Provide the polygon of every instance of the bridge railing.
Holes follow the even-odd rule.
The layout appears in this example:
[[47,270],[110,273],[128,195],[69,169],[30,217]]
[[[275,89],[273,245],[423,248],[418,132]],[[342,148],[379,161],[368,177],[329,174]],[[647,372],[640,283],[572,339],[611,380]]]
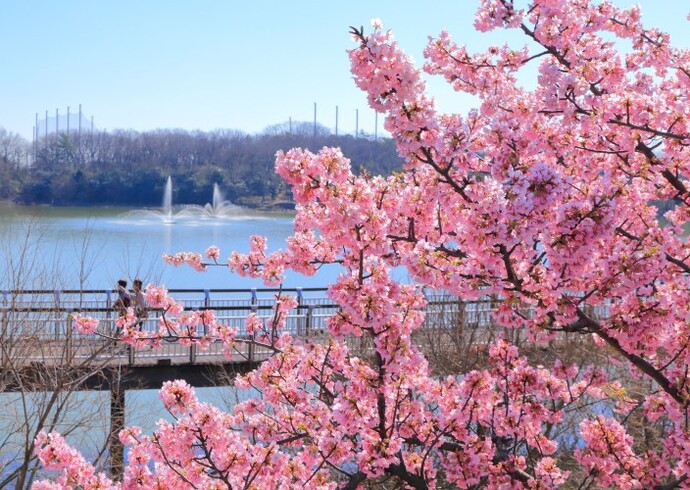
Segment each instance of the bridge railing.
[[[111,308],[117,297],[117,289],[76,289],[72,290],[0,290],[0,308],[54,308],[65,309],[69,308],[86,309]],[[230,289],[169,289],[170,294],[178,300],[184,301],[186,308],[194,308],[214,306],[237,306],[247,304],[272,304],[277,293],[291,294],[300,299],[325,298],[326,288],[298,288],[285,288],[280,290],[272,288]]]
[[[156,349],[131,349],[126,345],[94,335],[84,335],[72,329],[72,315],[78,312],[100,319],[100,332],[117,336],[117,313],[112,306],[117,296],[115,290],[74,291],[3,291],[0,300],[0,342],[13,343],[22,342],[28,346],[25,350],[29,359],[34,351],[37,360],[53,359],[57,363],[64,355],[57,346],[62,342],[68,345],[75,359],[86,358],[99,349],[103,350],[103,355],[133,364],[154,364],[163,361],[174,363],[223,362],[225,354],[232,354],[231,361],[262,360],[271,353],[266,349],[249,343],[238,343],[236,352],[224,353],[225,346],[221,342],[213,343],[205,350],[173,338],[163,340]],[[250,340],[245,325],[247,315],[253,312],[266,321],[272,316],[277,289],[228,289],[224,290],[171,290],[171,294],[184,302],[186,310],[213,309],[219,322],[236,328],[238,338]],[[436,292],[427,294],[428,303],[423,330],[450,331],[458,327],[488,332],[494,324],[493,313],[498,303],[491,299],[467,302],[451,295]],[[328,319],[339,310],[320,288],[304,289],[283,289],[282,293],[295,294],[299,305],[288,313],[285,329],[295,337],[320,339],[326,336]],[[151,309],[141,329],[152,334],[158,330],[162,312]],[[369,349],[360,338],[346,339],[347,344],[362,350]],[[604,306],[595,316],[606,316]]]
[[[99,331],[107,335],[116,336],[118,313],[112,308],[117,295],[116,290],[65,290],[59,291],[29,290],[5,291],[0,294],[0,342],[13,345],[15,351],[21,351],[26,360],[61,362],[65,357],[64,348],[71,349],[71,360],[89,358],[98,350],[102,350],[102,357],[127,359],[131,362],[157,362],[162,360],[195,362],[211,358],[221,358],[223,345],[216,343],[203,350],[171,338],[169,342],[164,339],[155,350],[133,350],[122,344],[94,335],[81,334],[72,328],[72,314],[79,313],[100,319]],[[325,288],[257,289],[209,289],[205,290],[175,289],[169,292],[189,310],[214,309],[221,323],[237,328],[239,338],[248,338],[245,326],[246,316],[253,311],[266,321],[272,314],[276,293],[291,294],[297,297],[299,306],[288,314],[286,329],[294,335],[311,336],[326,329],[325,321],[336,309],[325,296]],[[151,309],[141,329],[152,334],[160,328],[161,312]],[[237,357],[258,360],[268,355],[268,351],[255,346],[251,351],[245,346],[240,346]],[[103,349],[106,344],[111,348]]]

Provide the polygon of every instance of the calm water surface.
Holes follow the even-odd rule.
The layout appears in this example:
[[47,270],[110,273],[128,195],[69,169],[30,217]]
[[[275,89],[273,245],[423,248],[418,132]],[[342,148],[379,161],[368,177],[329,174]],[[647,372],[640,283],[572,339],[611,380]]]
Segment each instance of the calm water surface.
[[[285,248],[285,240],[293,231],[292,216],[260,214],[235,208],[221,216],[204,215],[199,208],[180,213],[181,209],[174,209],[171,223],[166,215],[156,210],[113,208],[75,208],[0,206],[0,290],[37,288],[44,289],[111,289],[119,278],[140,278],[145,282],[164,284],[170,289],[183,288],[213,289],[263,287],[262,282],[233,275],[224,267],[210,268],[207,272],[199,273],[186,266],[178,268],[164,264],[162,254],[183,251],[203,252],[210,244],[221,247],[221,257],[226,257],[234,250],[247,253],[250,236],[256,234],[266,236],[270,250]],[[90,455],[105,441],[108,427],[109,392],[82,392],[76,398],[77,408],[64,425],[65,429],[78,419],[94,417],[101,422],[86,430],[76,430],[67,440]],[[154,390],[133,390],[126,393],[126,425],[140,425],[147,434],[154,430],[157,420],[168,417]],[[222,408],[231,408],[237,401],[252,395],[226,387],[196,389],[200,398]],[[285,287],[324,287],[338,276],[339,267],[321,269],[316,276],[308,277],[293,273],[286,273]],[[8,433],[22,417],[11,410],[3,410],[0,420],[0,433]],[[0,407],[21,407],[18,395],[0,392]],[[0,462],[13,459],[11,448],[21,447],[21,434],[16,434],[18,447],[8,444],[0,445]]]
[[[236,209],[230,214],[211,216],[174,211],[171,223],[160,211],[116,208],[69,208],[4,206],[0,210],[0,249],[3,255],[0,265],[0,289],[38,287],[68,289],[110,289],[118,279],[139,277],[145,282],[163,284],[170,288],[237,288],[262,287],[262,282],[230,274],[226,267],[210,268],[207,272],[199,273],[186,266],[177,268],[165,264],[161,259],[162,254],[183,251],[203,252],[210,245],[220,246],[222,259],[228,257],[231,251],[248,252],[249,236],[256,234],[267,236],[269,250],[285,249],[285,240],[293,231],[292,216],[267,215]],[[332,266],[311,277],[288,272],[284,287],[324,287],[338,276],[339,268]],[[17,262],[24,260],[22,279],[17,280]]]
[[[159,210],[111,208],[71,208],[0,206],[0,290],[19,289],[112,289],[119,278],[133,279],[138,276],[146,283],[164,284],[171,289],[189,288],[212,289],[263,287],[262,282],[230,274],[225,267],[214,267],[203,273],[194,272],[189,266],[178,268],[164,264],[162,254],[183,251],[203,252],[211,244],[221,248],[221,257],[228,257],[231,251],[248,252],[249,237],[255,234],[267,236],[269,250],[285,249],[285,240],[293,231],[292,216],[259,214],[234,208],[220,216],[205,215],[200,208],[191,208],[182,213],[180,208],[174,209],[171,223]],[[73,414],[76,420],[87,415],[84,410],[91,412],[101,421],[100,426],[73,433],[68,440],[89,454],[105,440],[108,421],[109,392],[85,392],[76,398],[84,404]],[[132,391],[126,394],[126,425],[140,425],[148,434],[154,429],[156,421],[167,416],[154,390]],[[336,279],[342,269],[330,265],[310,278],[288,271],[284,287],[324,287]],[[253,395],[230,388],[196,389],[201,399],[229,409],[238,401]],[[16,419],[11,412],[5,410],[5,419],[0,415],[0,432],[4,432]],[[15,394],[0,394],[0,406],[15,406]],[[407,273],[401,269],[392,274],[404,281]],[[0,461],[12,458],[0,447]]]

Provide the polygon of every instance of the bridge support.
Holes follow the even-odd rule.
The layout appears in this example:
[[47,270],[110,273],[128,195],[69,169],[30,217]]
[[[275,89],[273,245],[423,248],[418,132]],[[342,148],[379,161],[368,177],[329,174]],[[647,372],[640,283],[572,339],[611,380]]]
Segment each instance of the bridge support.
[[110,468],[111,476],[115,479],[119,479],[123,476],[124,466],[124,446],[120,441],[118,436],[119,432],[125,428],[125,390],[117,384],[113,384],[110,388],[110,430],[108,440],[110,459]]

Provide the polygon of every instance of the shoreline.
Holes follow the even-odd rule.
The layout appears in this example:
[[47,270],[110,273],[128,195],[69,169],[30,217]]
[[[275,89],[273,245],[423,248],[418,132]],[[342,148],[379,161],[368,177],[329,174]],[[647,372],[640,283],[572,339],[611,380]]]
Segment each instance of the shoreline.
[[[150,210],[160,209],[160,207],[155,207],[123,205],[108,205],[94,204],[90,205],[70,204],[47,204],[43,203],[23,204],[8,200],[0,200],[0,209],[16,208],[21,209],[33,208],[42,209],[91,209],[91,208],[120,210],[131,210],[135,209]],[[255,206],[244,204],[232,204],[250,213],[256,213],[280,216],[290,217],[295,215],[294,203],[281,201],[279,202]],[[187,206],[199,206],[194,204],[184,203],[173,205],[173,209],[181,209]]]

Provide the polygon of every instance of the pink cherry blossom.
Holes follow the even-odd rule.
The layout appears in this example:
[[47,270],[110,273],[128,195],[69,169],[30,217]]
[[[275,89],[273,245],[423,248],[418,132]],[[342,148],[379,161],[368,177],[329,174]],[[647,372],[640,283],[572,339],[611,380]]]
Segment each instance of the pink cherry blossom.
[[217,263],[220,257],[220,251],[218,247],[216,246],[211,246],[206,249],[205,256],[209,259],[213,260]]
[[99,324],[98,320],[93,318],[84,316],[79,314],[75,314],[72,319],[73,325],[76,330],[84,334],[91,334],[95,332]]
[[[120,340],[138,348],[172,338],[204,348],[223,341],[225,355],[246,356],[245,343],[272,354],[255,370],[236,379],[235,386],[255,394],[228,413],[199,401],[192,387],[181,381],[165,384],[160,397],[174,421],[161,421],[151,435],[133,427],[121,433],[129,458],[122,482],[110,482],[55,434],[40,434],[35,448],[45,467],[60,471],[54,482],[37,482],[37,488],[358,488],[387,481],[409,488],[687,488],[690,483],[690,258],[690,243],[684,235],[690,220],[690,103],[690,50],[676,48],[661,29],[647,29],[639,7],[621,9],[604,0],[479,1],[474,27],[482,32],[509,28],[523,34],[528,44],[492,46],[473,54],[444,31],[427,42],[424,67],[418,68],[376,19],[371,32],[353,28],[354,47],[349,51],[353,80],[382,118],[405,165],[388,177],[356,174],[339,148],[293,149],[276,154],[276,171],[290,187],[296,205],[295,234],[272,253],[264,237],[251,236],[248,253],[232,252],[222,265],[217,247],[165,256],[165,262],[202,271],[214,264],[278,287],[289,269],[311,276],[324,264],[338,264],[342,272],[327,293],[339,310],[327,320],[327,331],[305,339],[288,330],[287,316],[299,307],[294,296],[278,295],[273,312],[249,315],[241,328],[222,324],[212,312],[189,311],[162,286],[147,285],[146,298],[161,316],[157,333],[141,336],[131,311],[118,320]],[[466,352],[478,358],[473,368],[446,378],[436,374],[446,363],[425,356],[437,346],[425,338],[425,327],[447,338],[477,338]],[[442,114],[426,91],[421,71],[444,78],[454,90],[474,96],[477,106],[464,114]],[[426,293],[447,295],[458,305],[449,325],[426,313]],[[77,330],[107,336],[93,319],[74,315]],[[558,358],[565,348],[584,351],[578,362]],[[405,268],[412,284],[394,281],[392,268]]]

